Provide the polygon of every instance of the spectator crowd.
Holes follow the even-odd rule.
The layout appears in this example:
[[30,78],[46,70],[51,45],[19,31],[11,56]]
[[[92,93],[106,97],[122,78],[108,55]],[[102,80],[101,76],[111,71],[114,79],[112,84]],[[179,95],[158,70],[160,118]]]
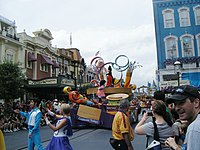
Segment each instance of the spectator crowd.
[[[0,103],[0,128],[3,133],[9,133],[16,132],[20,130],[27,130],[27,121],[25,117],[21,116],[18,114],[13,112],[13,110],[18,109],[21,111],[27,112],[30,110],[29,105],[24,102],[16,101],[18,102],[14,102],[11,106],[11,104],[6,104],[8,105],[8,109],[5,110],[5,105],[2,103]],[[48,108],[52,111],[56,113],[59,113],[60,109],[60,107],[63,102],[61,102],[56,99],[55,99],[52,101],[49,100],[47,101],[43,99],[42,101],[43,101]],[[44,118],[43,116],[40,125],[41,127],[46,125]],[[49,119],[53,122],[54,121],[53,118],[51,118]],[[44,113],[43,114],[44,116]]]

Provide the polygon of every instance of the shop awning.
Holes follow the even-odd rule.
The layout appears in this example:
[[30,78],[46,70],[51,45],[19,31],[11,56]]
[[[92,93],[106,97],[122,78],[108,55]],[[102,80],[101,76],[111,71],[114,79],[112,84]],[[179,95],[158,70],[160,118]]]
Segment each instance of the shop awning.
[[30,52],[28,52],[28,61],[36,61],[37,60],[34,55],[35,54],[33,54]]
[[56,61],[52,60],[53,64],[54,63],[53,67],[55,68],[59,68],[59,65]]
[[182,73],[181,77],[183,81],[184,80],[189,80],[190,81],[190,85],[194,86],[200,89],[200,73],[198,72],[192,72],[188,73]]
[[46,56],[42,55],[41,55],[42,58],[41,63],[44,64],[54,65],[54,63],[50,60],[51,59]]

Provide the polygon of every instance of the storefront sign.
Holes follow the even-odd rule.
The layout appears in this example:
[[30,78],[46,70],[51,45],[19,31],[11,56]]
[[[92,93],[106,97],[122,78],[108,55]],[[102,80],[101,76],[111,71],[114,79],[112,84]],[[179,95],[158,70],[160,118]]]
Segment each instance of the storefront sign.
[[74,86],[74,81],[72,80],[62,78],[64,79],[61,80],[61,84]]
[[[165,81],[160,83],[160,88],[163,89],[167,88],[168,87],[173,87],[178,86],[178,81],[174,80],[175,81]],[[180,80],[180,85],[190,85],[190,84],[189,80]]]
[[38,81],[29,80],[28,83],[30,85],[51,85],[49,84],[53,85],[51,84],[57,84],[57,79],[56,78],[54,79],[50,79],[38,80],[40,81],[36,80]]

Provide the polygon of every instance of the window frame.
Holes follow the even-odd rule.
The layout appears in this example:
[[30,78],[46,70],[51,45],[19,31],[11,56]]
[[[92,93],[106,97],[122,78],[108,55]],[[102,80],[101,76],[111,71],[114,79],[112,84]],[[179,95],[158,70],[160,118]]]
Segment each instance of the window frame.
[[[182,57],[191,57],[195,56],[194,47],[194,36],[190,34],[185,34],[181,36],[180,35],[181,47]],[[184,37],[190,37],[191,39],[191,45],[192,51],[191,49],[192,53],[192,56],[185,56],[184,44],[183,46],[184,42],[183,41]]]
[[[191,26],[190,15],[190,11],[189,7],[182,7],[178,9],[179,17],[179,21],[180,27],[186,27]],[[182,18],[181,13],[182,12],[184,11],[182,10],[186,10],[187,14],[185,15],[187,15],[187,25],[185,25],[183,19],[186,19],[186,18]]]
[[49,68],[48,70],[49,65],[47,64],[42,64],[41,62],[40,67],[40,71],[47,72],[48,72]]
[[10,49],[6,50],[6,61],[10,62],[14,62],[15,56],[14,51]]
[[[163,21],[164,25],[164,28],[175,28],[175,24],[174,15],[174,9],[172,9],[166,8],[168,9],[164,9],[162,12],[163,18],[164,23]],[[171,19],[172,21],[171,22],[172,26],[167,26],[167,24],[169,21],[168,22],[166,16],[167,12],[170,12],[172,17]]]
[[196,36],[197,47],[198,55],[199,57],[200,55],[200,34],[199,32]]
[[[178,37],[171,35],[168,36],[164,38],[165,48],[166,59],[178,58],[179,57],[178,48]],[[169,57],[168,53],[169,53],[168,45],[168,41],[167,43],[168,39],[171,39],[172,37],[175,41],[175,49],[176,55],[177,56],[173,57],[174,55],[170,57]]]
[[27,68],[32,69],[33,67],[33,62],[32,61],[28,61],[27,66]]
[[[200,25],[200,5],[196,5],[198,6],[194,6],[193,8],[195,20],[195,25]],[[198,17],[197,15],[197,9],[199,9],[199,12]],[[199,21],[198,18],[196,18],[199,17]]]

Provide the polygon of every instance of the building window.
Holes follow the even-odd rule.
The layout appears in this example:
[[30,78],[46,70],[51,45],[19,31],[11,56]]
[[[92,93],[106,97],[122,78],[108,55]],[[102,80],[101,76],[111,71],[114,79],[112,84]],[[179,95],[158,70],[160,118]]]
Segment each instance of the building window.
[[60,58],[58,58],[58,63],[62,63],[62,59]]
[[8,53],[6,56],[6,60],[9,62],[13,62],[13,54]]
[[193,35],[187,34],[185,35],[184,35],[180,37],[182,50],[182,56],[185,57],[190,57],[194,56],[194,41],[193,43],[194,38]]
[[172,9],[166,9],[162,11],[164,23],[164,28],[174,28],[175,27],[174,18],[174,10]]
[[193,8],[195,17],[195,23],[196,25],[200,25],[200,5],[198,5]]
[[46,72],[48,72],[48,64],[40,64],[40,70]]
[[32,69],[33,63],[32,61],[28,61],[28,63],[27,68],[28,68]]
[[54,67],[52,67],[52,74],[56,74],[56,68]]
[[169,59],[177,58],[178,54],[178,47],[177,49],[178,45],[177,44],[178,38],[174,36],[169,35],[171,36],[169,36],[165,37],[164,42],[165,42],[165,46],[166,58]]
[[190,25],[190,19],[189,8],[185,7],[182,7],[178,9],[179,15],[180,28],[181,27],[191,26]]
[[8,34],[14,36],[14,31],[13,27],[8,27]]
[[6,50],[6,61],[9,62],[14,62],[14,51],[10,49],[8,50]]
[[197,44],[198,56],[200,56],[200,33],[196,35]]
[[68,66],[68,61],[66,60],[64,60],[64,64]]
[[68,73],[68,67],[66,65],[65,68],[64,72],[67,73]]

